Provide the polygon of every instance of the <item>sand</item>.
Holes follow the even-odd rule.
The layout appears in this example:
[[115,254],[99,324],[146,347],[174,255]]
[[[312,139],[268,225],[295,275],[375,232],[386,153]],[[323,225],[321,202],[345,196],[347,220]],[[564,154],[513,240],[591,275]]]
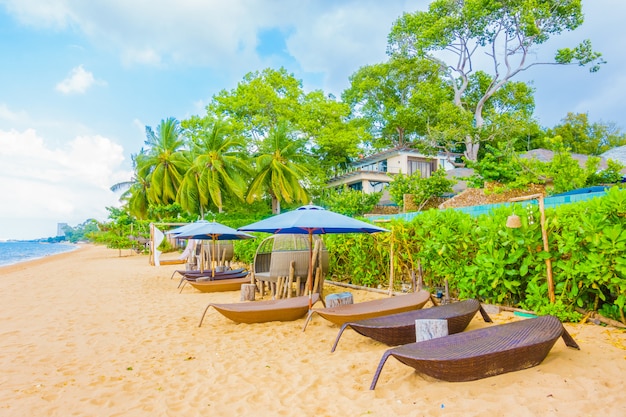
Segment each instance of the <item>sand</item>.
[[[544,362],[537,367],[471,382],[451,383],[427,378],[390,357],[373,392],[368,389],[377,365],[387,347],[348,330],[334,354],[329,352],[339,328],[316,315],[305,332],[301,332],[304,320],[255,324],[236,324],[210,309],[202,328],[197,327],[199,319],[208,302],[239,302],[239,292],[203,294],[188,286],[179,294],[177,279],[169,279],[176,266],[150,267],[147,257],[90,245],[86,245],[77,251],[0,269],[0,416],[397,416],[626,416],[626,334],[621,330],[589,324],[565,324],[582,349],[568,349],[560,338]],[[378,293],[352,290],[355,302],[381,297]],[[492,316],[496,324],[521,319],[508,311]],[[477,314],[468,329],[487,326]],[[332,292],[346,291],[335,287]]]

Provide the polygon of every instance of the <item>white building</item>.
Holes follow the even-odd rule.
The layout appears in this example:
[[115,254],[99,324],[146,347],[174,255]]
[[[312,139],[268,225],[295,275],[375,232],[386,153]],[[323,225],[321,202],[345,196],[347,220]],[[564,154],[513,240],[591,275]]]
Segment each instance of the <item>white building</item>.
[[352,163],[349,170],[329,180],[328,187],[337,188],[346,185],[350,188],[368,193],[383,191],[383,195],[380,201],[381,206],[391,204],[390,196],[385,190],[393,179],[394,175],[401,173],[409,175],[419,172],[423,178],[428,178],[435,171],[442,167],[446,170],[454,168],[444,155],[431,156],[425,155],[414,149],[403,147],[396,147],[361,159]]

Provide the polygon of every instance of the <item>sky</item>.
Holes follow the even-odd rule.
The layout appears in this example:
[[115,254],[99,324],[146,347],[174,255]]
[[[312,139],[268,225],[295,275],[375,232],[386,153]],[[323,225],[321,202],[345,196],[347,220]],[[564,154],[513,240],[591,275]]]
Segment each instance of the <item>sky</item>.
[[[119,206],[119,193],[112,193],[110,186],[132,178],[132,156],[144,145],[146,126],[155,127],[168,116],[180,120],[203,114],[212,97],[223,90],[232,91],[248,72],[283,67],[301,81],[305,91],[320,90],[338,97],[349,85],[349,77],[362,66],[386,62],[387,37],[394,22],[402,13],[428,9],[428,0],[99,0],[0,0],[0,143],[0,240],[42,238],[56,235],[58,222],[75,226],[90,218],[106,219],[108,206]],[[542,126],[553,127],[570,112],[587,113],[591,122],[612,122],[625,131],[626,58],[622,48],[626,41],[626,31],[621,31],[626,15],[626,3],[622,0],[583,0],[585,23],[578,29],[550,41],[537,51],[537,60],[553,54],[556,49],[590,39],[608,63],[595,75],[580,67],[544,66],[527,71],[520,80],[531,82],[536,91],[536,116]]]

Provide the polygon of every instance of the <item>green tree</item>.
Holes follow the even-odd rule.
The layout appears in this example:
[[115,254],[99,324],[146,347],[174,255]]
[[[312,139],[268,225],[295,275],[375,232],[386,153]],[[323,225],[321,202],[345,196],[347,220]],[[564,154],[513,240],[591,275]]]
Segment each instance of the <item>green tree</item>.
[[[477,161],[485,120],[485,107],[495,94],[521,72],[539,65],[569,64],[590,65],[590,71],[597,71],[602,62],[601,54],[593,51],[590,41],[586,40],[576,47],[558,50],[553,61],[544,62],[531,60],[535,48],[546,42],[549,38],[577,28],[584,22],[580,0],[512,0],[505,2],[493,0],[435,0],[429,6],[428,10],[405,14],[396,21],[390,33],[388,50],[390,54],[408,57],[423,57],[439,64],[442,72],[448,79],[454,91],[453,104],[463,113],[470,113],[464,119],[470,119],[476,131],[467,131],[464,136],[466,160]],[[492,70],[489,83],[485,89],[481,89],[479,99],[470,107],[465,99],[473,75],[479,68],[480,61],[486,56],[491,62],[487,63]]]
[[280,213],[280,204],[282,200],[288,203],[295,201],[306,203],[308,198],[305,188],[302,183],[307,174],[305,165],[301,163],[304,141],[291,138],[286,123],[280,123],[275,129],[271,130],[266,140],[262,143],[258,155],[254,158],[256,170],[255,175],[249,187],[246,200],[250,203],[264,197],[267,193],[272,199],[272,213],[276,214]]
[[441,197],[447,193],[452,193],[452,186],[455,182],[447,178],[445,170],[441,168],[432,173],[430,177],[424,178],[418,175],[417,187],[413,192],[413,200],[417,207],[418,212],[422,210],[430,200],[437,197]]
[[205,210],[212,204],[221,213],[223,209],[225,195],[233,196],[243,202],[246,185],[244,176],[249,170],[245,150],[245,142],[239,137],[234,134],[229,134],[229,128],[223,121],[194,117],[184,123],[185,128],[191,139],[191,149],[188,156],[191,161],[189,168],[186,172],[177,195],[177,199],[182,208],[191,213],[199,213],[203,219]]
[[65,239],[72,243],[76,243],[80,241],[86,241],[90,239],[90,235],[94,233],[98,232],[98,222],[94,219],[89,219],[74,227],[66,226],[63,230],[65,235]]
[[322,200],[322,205],[332,211],[352,217],[361,216],[372,211],[372,210],[380,200],[383,192],[369,193],[365,193],[361,191],[352,189],[346,185],[339,189],[328,190]]
[[178,189],[184,174],[188,168],[189,163],[182,152],[185,142],[181,132],[180,122],[173,118],[162,120],[155,133],[151,127],[146,126],[146,141],[147,149],[142,149],[135,159],[137,177],[148,184],[147,192],[148,202],[166,205],[175,202]]
[[547,132],[547,136],[560,136],[562,140],[562,144],[572,152],[590,155],[599,155],[612,148],[619,146],[626,145],[626,134],[624,134],[612,123],[591,123],[588,119],[588,114],[584,113],[575,114],[570,112],[559,124]]
[[[555,151],[554,156],[550,164],[550,173],[552,176],[553,184],[552,189],[553,193],[560,193],[584,187],[586,184],[588,172],[580,166],[577,160],[572,157],[570,152],[561,143]],[[559,137],[556,137],[554,143],[559,143]]]
[[229,121],[233,127],[234,132],[246,138],[249,154],[256,154],[272,130],[277,128],[279,124],[286,123],[295,136],[308,142],[309,155],[318,158],[308,167],[307,172],[314,172],[320,176],[339,167],[346,167],[352,158],[358,155],[358,146],[366,134],[357,121],[348,121],[350,110],[347,104],[339,102],[317,90],[305,94],[301,82],[283,68],[248,73],[235,89],[218,93],[207,108],[207,115],[215,115]]
[[447,193],[451,193],[454,182],[446,177],[446,173],[444,169],[439,169],[432,173],[430,177],[424,178],[417,172],[411,175],[405,175],[401,173],[395,175],[389,186],[389,193],[393,202],[399,206],[404,208],[404,194],[411,194],[419,212],[433,197],[440,197]]
[[373,148],[382,149],[392,146],[405,146],[426,134],[428,124],[433,122],[442,103],[451,99],[452,90],[445,86],[439,76],[438,67],[430,61],[417,58],[392,57],[388,62],[363,67],[350,77],[351,86],[342,93],[342,99],[350,105],[353,115],[362,118],[366,121],[370,135],[373,139]]
[[133,165],[135,172],[131,180],[118,183],[110,187],[111,191],[115,192],[122,191],[120,198],[120,202],[125,202],[125,206],[129,214],[141,219],[146,219],[148,214],[149,204],[148,193],[149,183],[147,178],[138,176],[137,171],[137,155],[132,155]]
[[328,174],[348,167],[350,162],[357,157],[360,151],[359,146],[368,136],[360,121],[355,119],[349,119],[350,113],[350,108],[347,103],[335,100],[324,95],[321,91],[317,90],[307,94],[300,106],[297,129],[302,137],[307,138],[309,144],[311,156],[315,158],[309,167],[309,171],[321,179],[325,179]]
[[268,68],[261,72],[251,72],[245,75],[242,81],[231,91],[223,90],[217,94],[207,108],[207,113],[231,122],[235,132],[247,138],[248,145],[253,147],[253,152],[260,146],[271,130],[276,128],[280,122],[287,122],[293,125],[297,125],[300,105],[303,101],[305,96],[301,82],[283,68],[276,70]]

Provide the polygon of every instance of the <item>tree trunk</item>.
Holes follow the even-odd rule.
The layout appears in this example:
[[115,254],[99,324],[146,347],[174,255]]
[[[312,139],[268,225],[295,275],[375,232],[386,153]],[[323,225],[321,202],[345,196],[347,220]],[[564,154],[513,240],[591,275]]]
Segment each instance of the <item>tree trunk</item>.
[[475,140],[475,138],[471,135],[467,135],[465,139],[466,150],[465,150],[464,154],[467,160],[473,162],[477,161],[479,148],[480,148],[480,142]]
[[280,214],[280,201],[274,196],[272,196],[272,213],[275,214]]

